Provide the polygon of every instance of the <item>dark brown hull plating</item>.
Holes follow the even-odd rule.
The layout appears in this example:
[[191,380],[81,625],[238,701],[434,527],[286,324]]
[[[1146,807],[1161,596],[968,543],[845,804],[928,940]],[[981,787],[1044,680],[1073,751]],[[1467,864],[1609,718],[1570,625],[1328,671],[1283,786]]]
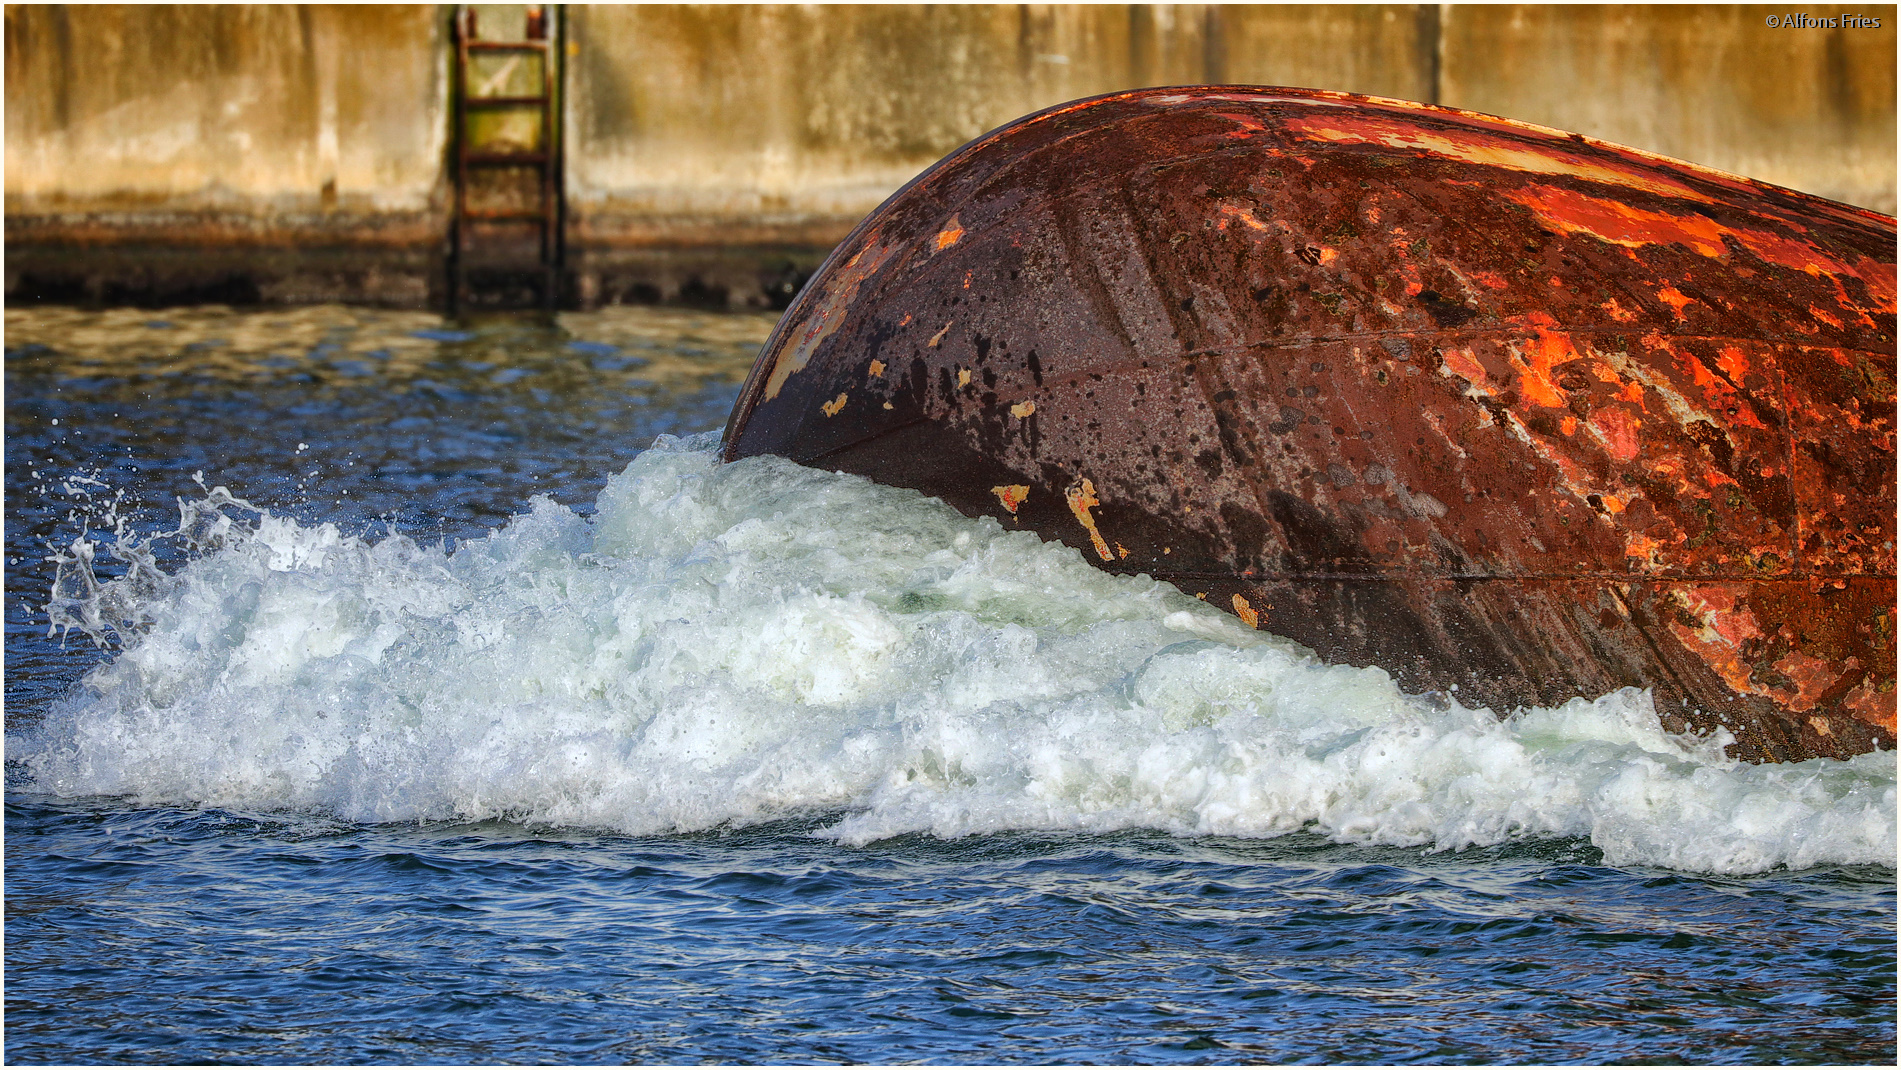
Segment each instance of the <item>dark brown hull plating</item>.
[[1106,569],[1161,577],[1338,662],[1386,667],[1411,691],[1444,689],[1499,710],[1650,686],[1671,729],[1729,727],[1744,758],[1784,760],[1893,747],[1895,724],[1895,228],[1889,217],[1560,132],[1442,108],[1303,90],[1197,87],[1129,92],[1058,107],[989,133],[927,171],[865,220],[816,275],[767,343],[727,427],[727,460],[766,452],[911,488],[1075,546]]

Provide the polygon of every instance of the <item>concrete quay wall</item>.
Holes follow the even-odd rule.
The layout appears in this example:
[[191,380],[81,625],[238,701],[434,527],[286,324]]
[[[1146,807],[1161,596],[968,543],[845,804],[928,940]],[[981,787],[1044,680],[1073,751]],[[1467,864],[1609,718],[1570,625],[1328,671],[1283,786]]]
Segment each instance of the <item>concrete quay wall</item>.
[[[1298,85],[1436,102],[1572,130],[1893,213],[1896,199],[1895,6],[1857,9],[1858,25],[1770,27],[1788,11],[1764,6],[1162,5],[722,6],[568,6],[563,115],[569,302],[580,305],[652,300],[755,305],[775,304],[863,214],[924,167],[978,134],[1050,103],[1137,86],[1215,82]],[[450,211],[450,5],[11,5],[6,10],[6,289],[9,300],[293,302],[339,300],[418,306],[440,301]]]

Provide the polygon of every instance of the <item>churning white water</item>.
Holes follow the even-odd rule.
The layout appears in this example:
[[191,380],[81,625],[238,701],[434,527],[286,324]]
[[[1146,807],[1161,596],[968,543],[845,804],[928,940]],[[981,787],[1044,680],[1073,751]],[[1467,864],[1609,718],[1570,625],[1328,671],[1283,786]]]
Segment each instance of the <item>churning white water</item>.
[[87,560],[68,563],[55,593],[53,619],[121,646],[16,747],[37,791],[131,797],[141,802],[312,810],[360,821],[497,818],[643,833],[698,829],[805,813],[841,813],[825,834],[853,844],[920,830],[946,837],[1003,830],[1157,828],[1181,833],[1263,837],[1306,828],[1342,841],[1455,848],[1527,836],[1589,837],[1610,862],[1732,873],[1827,863],[1896,863],[1896,765],[1893,753],[1761,767],[1724,758],[1723,741],[1663,734],[1646,693],[1631,691],[1498,717],[1442,697],[1403,695],[1382,670],[1329,666],[1159,582],[1103,574],[1071,550],[907,492],[766,457],[719,465],[713,436],[662,440],[608,483],[589,517],[542,498],[498,531],[448,550],[393,536],[377,543],[274,516],[216,490],[182,508],[191,562],[165,575],[130,535],[110,549],[133,562],[126,577],[95,585]]

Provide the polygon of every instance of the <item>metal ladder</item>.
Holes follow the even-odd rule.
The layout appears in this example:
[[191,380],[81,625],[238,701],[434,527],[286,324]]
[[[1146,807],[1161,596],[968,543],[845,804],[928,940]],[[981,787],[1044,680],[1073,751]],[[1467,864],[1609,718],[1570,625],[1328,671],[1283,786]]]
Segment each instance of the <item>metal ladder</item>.
[[564,253],[562,179],[558,97],[561,21],[557,5],[522,5],[521,37],[499,35],[498,5],[464,5],[455,8],[453,86],[454,201],[450,236],[448,305],[453,314],[473,308],[537,307],[552,311],[559,304]]

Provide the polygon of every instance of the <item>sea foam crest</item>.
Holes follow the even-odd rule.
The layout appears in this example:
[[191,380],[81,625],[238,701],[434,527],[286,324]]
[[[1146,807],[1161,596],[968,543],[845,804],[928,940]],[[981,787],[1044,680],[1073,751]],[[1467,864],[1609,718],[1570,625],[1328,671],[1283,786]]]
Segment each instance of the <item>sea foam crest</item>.
[[15,742],[38,791],[129,797],[147,803],[308,809],[364,821],[498,818],[646,833],[697,829],[803,813],[844,813],[825,833],[854,844],[918,830],[948,837],[1008,829],[1156,829],[1261,838],[1306,828],[1348,842],[1454,848],[1529,836],[1589,837],[1611,862],[1717,872],[1896,860],[1894,754],[1757,766],[1725,759],[1721,741],[1662,733],[1647,694],[1631,690],[1508,717],[1402,693],[1382,670],[1332,666],[1153,580],[1106,575],[1066,547],[958,514],[934,499],[765,457],[719,465],[709,436],[659,442],[606,485],[590,518],[542,498],[500,530],[447,551],[398,536],[372,542],[274,516],[215,489],[184,512],[198,554],[174,574],[156,572],[145,547],[121,533],[135,564],[126,578],[93,584],[88,560],[69,562],[56,615],[102,639],[110,621],[126,621],[116,656],[87,676],[34,737]]

